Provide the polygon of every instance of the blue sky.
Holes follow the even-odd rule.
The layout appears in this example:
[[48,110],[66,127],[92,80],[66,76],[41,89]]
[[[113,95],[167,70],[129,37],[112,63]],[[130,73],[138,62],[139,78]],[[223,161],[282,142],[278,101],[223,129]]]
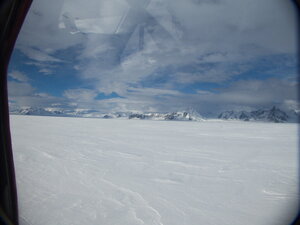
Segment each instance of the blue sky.
[[233,0],[215,1],[197,0],[90,0],[84,3],[78,0],[55,1],[35,0],[22,28],[13,53],[9,69],[9,88],[10,104],[11,108],[26,107],[49,107],[69,109],[92,109],[104,112],[117,111],[172,111],[194,109],[204,114],[231,109],[243,109],[247,110],[270,107],[276,105],[285,109],[297,109],[297,50],[296,13],[291,2],[283,0],[247,0],[243,1]]

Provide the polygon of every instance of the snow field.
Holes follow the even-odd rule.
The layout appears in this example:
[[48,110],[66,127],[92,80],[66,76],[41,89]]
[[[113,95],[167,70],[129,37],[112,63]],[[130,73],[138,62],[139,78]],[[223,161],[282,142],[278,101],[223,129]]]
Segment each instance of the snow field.
[[11,127],[18,192],[21,225],[80,225],[84,224],[125,225],[197,225],[201,224],[212,225],[264,225],[268,224],[277,225],[288,224],[298,210],[298,141],[297,124],[283,124],[225,121],[207,121],[199,122],[102,119],[55,117],[21,116],[13,115],[11,119]]

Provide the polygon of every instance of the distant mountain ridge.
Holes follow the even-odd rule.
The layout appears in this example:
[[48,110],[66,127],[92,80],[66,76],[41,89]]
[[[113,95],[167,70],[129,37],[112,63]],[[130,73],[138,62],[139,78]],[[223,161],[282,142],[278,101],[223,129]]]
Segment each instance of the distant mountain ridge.
[[[126,112],[102,113],[96,110],[82,109],[65,109],[55,108],[47,107],[49,108],[31,107],[24,107],[10,111],[11,114],[20,115],[29,115],[48,116],[71,117],[99,118],[107,119],[114,118],[132,119],[149,120],[186,121],[201,121],[205,120],[200,114],[195,111],[191,110],[190,111],[174,112],[161,113],[155,112],[144,112],[144,113]],[[253,121],[260,121],[280,123],[287,122],[297,122],[300,114],[297,110],[286,112],[274,106],[270,109],[261,109],[248,112],[246,111],[226,111],[219,114],[217,118],[224,120],[230,120]]]
[[204,119],[198,114],[194,112],[195,113],[185,112],[172,112],[170,113],[136,113],[130,114],[128,118],[131,119],[143,119],[162,120],[170,120],[189,121],[200,121]]
[[263,109],[255,110],[250,112],[244,111],[226,111],[221,113],[218,117],[219,119],[232,120],[253,121],[262,121],[279,123],[286,122],[295,122],[297,121],[297,117],[299,117],[299,112],[295,110],[288,113],[287,113],[280,109],[274,106],[270,109]]
[[54,116],[77,117],[82,117],[101,118],[105,119],[116,118],[138,119],[157,120],[167,120],[190,121],[198,121],[203,119],[198,113],[194,112],[182,112],[160,113],[155,113],[151,112],[147,113],[120,112],[110,113],[101,113],[95,110],[78,109],[74,110],[68,110],[53,108],[24,107],[19,109],[13,110],[9,113],[17,115],[29,115],[50,116]]

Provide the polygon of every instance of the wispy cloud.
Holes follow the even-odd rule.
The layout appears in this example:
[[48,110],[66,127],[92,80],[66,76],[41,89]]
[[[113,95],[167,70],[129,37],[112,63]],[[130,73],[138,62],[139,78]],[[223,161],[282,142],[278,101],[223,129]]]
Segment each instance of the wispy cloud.
[[17,81],[22,82],[28,82],[29,80],[29,79],[26,75],[19,71],[13,71],[7,75],[9,75],[9,77],[10,77]]
[[49,69],[43,68],[44,69],[40,69],[39,72],[44,74],[47,75],[53,74],[53,71]]

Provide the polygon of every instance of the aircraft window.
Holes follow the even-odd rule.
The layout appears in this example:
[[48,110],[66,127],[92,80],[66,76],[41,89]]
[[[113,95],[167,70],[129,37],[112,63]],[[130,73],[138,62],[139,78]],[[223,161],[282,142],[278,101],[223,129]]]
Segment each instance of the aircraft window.
[[299,116],[299,103],[297,97],[297,58],[296,11],[291,1],[228,0],[224,1],[192,0],[55,0],[51,1],[39,0],[33,2],[17,41],[9,68],[8,79],[11,128],[19,202],[20,224],[38,225],[63,224],[136,224],[163,225],[223,224],[266,225],[287,224],[297,215],[299,198],[298,185],[297,120]]

